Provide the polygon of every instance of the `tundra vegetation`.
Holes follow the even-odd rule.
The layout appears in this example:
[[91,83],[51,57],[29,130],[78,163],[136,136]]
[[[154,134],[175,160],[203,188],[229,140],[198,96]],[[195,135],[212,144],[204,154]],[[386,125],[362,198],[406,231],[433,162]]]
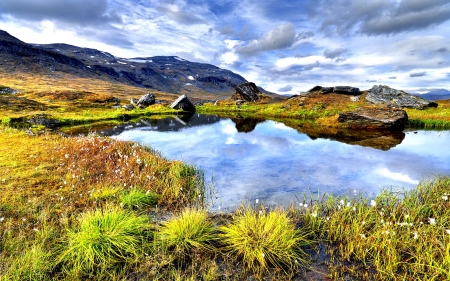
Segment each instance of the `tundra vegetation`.
[[[450,178],[444,177],[421,183],[414,189],[400,194],[387,189],[374,198],[354,192],[353,196],[337,197],[327,194],[307,195],[294,206],[286,209],[268,208],[261,202],[245,205],[230,213],[208,213],[208,204],[213,190],[205,185],[202,171],[179,161],[169,161],[151,149],[135,143],[114,140],[93,135],[81,136],[63,136],[38,125],[16,128],[10,127],[18,120],[23,120],[37,114],[45,114],[66,124],[89,124],[94,121],[115,122],[145,115],[176,114],[164,104],[136,110],[111,109],[110,97],[118,97],[124,100],[145,94],[145,89],[80,78],[58,79],[1,75],[0,84],[18,90],[15,95],[0,95],[0,139],[2,143],[0,147],[0,280],[250,280],[315,280],[355,278],[362,280],[450,280]],[[325,98],[303,106],[287,102],[237,105],[225,102],[198,107],[199,112],[208,112],[282,118],[289,117],[327,126],[335,126],[337,112],[357,108],[362,102],[331,101]],[[450,105],[442,101],[440,107],[423,110],[408,110],[412,127],[447,128],[450,121]],[[162,100],[170,101],[177,95],[156,93]]]

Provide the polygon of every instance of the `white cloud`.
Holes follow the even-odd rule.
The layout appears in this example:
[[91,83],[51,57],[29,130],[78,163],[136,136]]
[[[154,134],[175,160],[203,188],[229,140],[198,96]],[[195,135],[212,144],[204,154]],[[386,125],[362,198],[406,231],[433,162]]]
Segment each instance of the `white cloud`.
[[419,180],[411,179],[408,175],[400,173],[395,172],[391,172],[389,169],[385,168],[380,168],[376,170],[375,173],[385,177],[392,180],[403,182],[411,184],[417,184],[420,182]]

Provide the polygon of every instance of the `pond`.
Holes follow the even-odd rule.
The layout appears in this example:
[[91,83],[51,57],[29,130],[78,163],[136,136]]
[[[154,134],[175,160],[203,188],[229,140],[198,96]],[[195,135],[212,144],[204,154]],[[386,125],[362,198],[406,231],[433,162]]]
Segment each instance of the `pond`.
[[399,192],[416,186],[420,181],[430,179],[438,175],[450,176],[450,131],[430,131],[420,130],[400,132],[384,132],[338,131],[327,128],[323,129],[311,128],[288,121],[279,122],[261,119],[241,118],[220,118],[216,116],[195,114],[187,118],[172,117],[160,120],[144,119],[136,123],[126,124],[98,132],[118,139],[136,141],[157,150],[167,159],[178,159],[201,168],[205,173],[205,179],[213,183],[216,196],[212,210],[232,208],[244,202],[254,202],[258,200],[268,205],[277,205],[288,206],[302,200],[305,193],[331,193],[335,195],[351,195],[363,193],[368,196],[378,195],[382,189],[388,188]]

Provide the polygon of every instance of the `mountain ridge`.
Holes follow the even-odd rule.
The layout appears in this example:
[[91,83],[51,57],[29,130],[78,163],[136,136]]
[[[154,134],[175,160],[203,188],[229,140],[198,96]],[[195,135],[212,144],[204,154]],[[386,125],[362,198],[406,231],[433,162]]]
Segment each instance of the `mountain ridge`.
[[[220,98],[227,97],[233,93],[238,85],[248,82],[244,77],[231,71],[209,64],[188,61],[176,56],[163,56],[128,58],[121,58],[100,50],[80,47],[62,43],[48,44],[32,44],[26,43],[16,38],[5,31],[0,30],[0,59],[3,63],[4,70],[12,72],[16,71],[37,73],[48,75],[56,75],[60,73],[66,73],[86,78],[93,77],[100,79],[119,82],[134,86],[172,93],[188,94],[193,92],[213,94]],[[280,95],[268,92],[261,88],[262,92],[271,95]]]

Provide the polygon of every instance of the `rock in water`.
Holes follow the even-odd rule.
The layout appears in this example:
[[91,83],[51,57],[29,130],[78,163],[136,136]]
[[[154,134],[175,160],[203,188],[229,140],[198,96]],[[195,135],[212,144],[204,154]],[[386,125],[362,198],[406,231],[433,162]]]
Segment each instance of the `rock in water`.
[[187,111],[190,112],[195,111],[195,107],[194,105],[189,99],[186,95],[182,95],[170,105],[170,107],[176,109],[180,109],[180,107],[183,111]]
[[338,119],[339,123],[346,123],[350,128],[357,129],[378,129],[399,130],[403,130],[408,120],[407,114],[404,110],[396,108],[389,107],[377,108],[366,107],[362,107],[352,112],[348,112],[340,113]]
[[155,96],[155,95],[148,93],[143,96],[137,101],[136,105],[142,107],[147,107],[151,105],[155,104],[156,101]]
[[254,102],[258,101],[260,97],[259,96],[260,92],[254,82],[249,82],[240,85],[236,88],[236,92],[231,98],[234,100],[243,100],[249,102]]
[[394,106],[404,107],[409,108],[423,109],[429,107],[437,107],[438,104],[413,95],[411,95],[401,90],[393,89],[385,85],[374,85],[368,92],[366,99],[369,102],[375,104],[384,104]]

